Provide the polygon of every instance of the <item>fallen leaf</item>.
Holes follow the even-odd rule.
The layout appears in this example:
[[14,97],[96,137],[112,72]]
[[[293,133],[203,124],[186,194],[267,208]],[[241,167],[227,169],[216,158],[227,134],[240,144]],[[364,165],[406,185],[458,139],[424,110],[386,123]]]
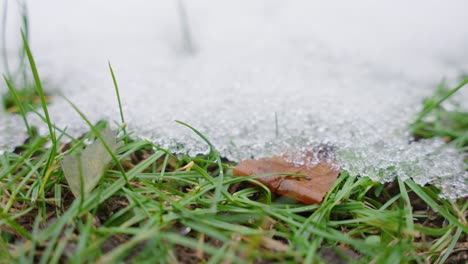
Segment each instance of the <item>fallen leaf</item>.
[[[81,193],[81,183],[83,183],[83,188],[84,194],[90,193],[98,183],[103,174],[105,168],[112,159],[110,155],[100,140],[98,139],[84,149],[82,153],[74,156],[69,155],[65,156],[61,162],[61,165],[70,188],[75,197],[79,197]],[[101,132],[102,138],[113,152],[121,145],[116,140],[116,133],[108,129]]]
[[[282,174],[257,178],[256,180],[268,187],[271,191],[284,196],[295,199],[306,204],[315,204],[320,203],[325,195],[333,185],[340,171],[330,164],[322,161],[313,166],[307,165],[296,165],[295,163],[287,161],[287,157],[274,157],[255,160],[246,160],[242,161],[234,168],[233,173],[236,176],[247,176],[267,174]],[[309,158],[312,153],[306,153]]]

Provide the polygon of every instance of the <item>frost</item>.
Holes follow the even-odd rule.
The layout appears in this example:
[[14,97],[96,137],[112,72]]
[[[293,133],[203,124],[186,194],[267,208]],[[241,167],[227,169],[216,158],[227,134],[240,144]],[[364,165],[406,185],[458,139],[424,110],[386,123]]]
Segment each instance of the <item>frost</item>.
[[[369,0],[338,4],[312,1],[184,1],[187,16],[183,19],[175,1],[125,1],[121,0],[77,1],[42,0],[28,2],[31,26],[31,44],[45,88],[51,93],[67,95],[93,122],[103,119],[119,122],[119,112],[107,61],[111,60],[119,85],[129,130],[175,152],[186,152],[192,155],[208,151],[208,146],[192,132],[173,121],[180,120],[190,124],[206,135],[223,156],[235,161],[252,157],[261,158],[288,152],[291,157],[312,150],[323,153],[322,158],[338,160],[340,166],[357,175],[367,175],[376,180],[389,181],[395,176],[404,178],[411,177],[420,184],[433,183],[441,187],[448,198],[468,196],[468,176],[464,170],[463,157],[437,139],[412,143],[406,128],[420,108],[423,99],[431,94],[443,76],[454,84],[459,73],[468,72],[468,32],[460,31],[460,25],[466,24],[466,1],[394,1],[385,4]],[[76,136],[88,131],[86,124],[63,99],[56,97],[49,110],[56,125]],[[21,119],[0,113],[0,149],[9,150],[26,138]],[[8,30],[8,51],[10,62],[14,66],[17,52],[19,19],[11,15]],[[458,105],[468,110],[468,92],[464,89],[457,95]],[[44,134],[48,129],[33,113],[27,117]],[[187,49],[188,33],[191,48]]]
[[0,109],[0,155],[7,151],[12,151],[17,146],[21,145],[28,135],[25,127],[23,122],[19,116],[13,116],[15,117],[8,116],[8,117],[2,114]]

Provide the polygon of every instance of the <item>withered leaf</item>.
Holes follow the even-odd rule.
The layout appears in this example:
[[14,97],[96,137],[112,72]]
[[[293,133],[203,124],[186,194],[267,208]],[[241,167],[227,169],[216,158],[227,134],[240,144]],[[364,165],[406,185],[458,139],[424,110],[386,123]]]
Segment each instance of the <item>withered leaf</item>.
[[291,162],[287,161],[285,157],[274,157],[255,160],[246,160],[242,161],[234,168],[233,173],[236,176],[247,176],[267,174],[283,174],[281,175],[273,175],[255,179],[268,187],[271,191],[284,196],[295,199],[306,204],[315,204],[320,203],[325,195],[331,188],[338,177],[339,171],[331,165],[323,161],[321,161],[314,166],[303,165],[299,166]]
[[[111,156],[106,149],[101,141],[98,139],[90,145],[86,147],[82,153],[76,156],[66,155],[61,162],[61,165],[64,172],[64,175],[74,196],[79,197],[83,188],[84,194],[90,193],[98,183],[106,167],[111,160]],[[100,133],[103,139],[113,152],[121,145],[116,139],[116,133],[107,128]],[[83,183],[83,187],[82,189],[81,183]]]

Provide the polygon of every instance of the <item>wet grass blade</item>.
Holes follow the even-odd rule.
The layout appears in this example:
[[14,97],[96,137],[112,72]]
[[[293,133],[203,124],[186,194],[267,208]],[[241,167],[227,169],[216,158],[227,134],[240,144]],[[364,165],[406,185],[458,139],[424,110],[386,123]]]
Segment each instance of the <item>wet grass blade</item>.
[[215,192],[215,196],[213,201],[212,208],[213,212],[217,212],[217,205],[220,200],[221,200],[223,184],[224,180],[224,170],[219,153],[216,150],[214,146],[203,134],[193,127],[181,121],[177,120],[176,121],[176,122],[191,129],[194,132],[208,144],[210,148],[210,154],[212,154],[215,158],[218,165],[219,173],[217,180]]
[[447,262],[446,261],[453,251],[462,233],[462,229],[460,228],[459,227],[456,231],[456,232],[452,238],[451,238],[452,240],[450,244],[445,250],[444,254],[440,256],[440,258],[434,263],[438,263],[442,264]]
[[47,103],[42,85],[36,65],[26,37],[23,31],[21,33],[25,50],[26,53],[29,61],[35,84],[37,90],[40,98],[42,107],[44,112],[44,114],[49,130],[50,137],[52,141],[54,147],[55,149],[56,143],[56,138],[54,130],[54,127],[51,121],[48,110]]
[[423,111],[420,113],[415,122],[415,123],[419,123],[423,118],[436,108],[438,107],[446,100],[462,88],[467,84],[468,84],[468,79],[464,79],[458,86],[454,88],[449,91],[437,101],[428,105],[424,107]]
[[462,223],[452,214],[446,209],[445,208],[441,206],[428,195],[421,186],[417,185],[414,181],[410,180],[406,180],[405,182],[407,186],[408,186],[435,211],[439,213],[449,221],[450,223],[455,225],[462,229],[464,232],[468,232],[468,226],[467,226]]
[[43,189],[47,182],[51,171],[50,168],[53,167],[54,159],[56,155],[57,147],[57,141],[54,129],[54,126],[51,121],[49,114],[46,100],[45,95],[36,65],[25,34],[22,30],[21,33],[22,38],[25,52],[28,58],[34,79],[35,85],[41,101],[41,105],[43,109],[46,121],[49,131],[49,136],[52,142],[51,152],[45,165],[41,179],[42,183],[39,192],[40,195],[42,195],[44,190]]
[[0,212],[0,218],[4,220],[2,221],[0,219],[0,223],[4,221],[7,223],[17,232],[23,237],[29,240],[32,240],[32,237],[29,232],[22,227],[22,226],[12,219],[6,214],[4,213],[3,208]]
[[118,84],[115,76],[114,71],[109,61],[108,66],[110,71],[114,86],[116,95],[118,102],[120,115],[122,126],[122,127],[124,134],[124,142],[127,143],[128,143],[128,136],[126,130],[126,124],[123,112],[123,108],[122,106],[120,94]]

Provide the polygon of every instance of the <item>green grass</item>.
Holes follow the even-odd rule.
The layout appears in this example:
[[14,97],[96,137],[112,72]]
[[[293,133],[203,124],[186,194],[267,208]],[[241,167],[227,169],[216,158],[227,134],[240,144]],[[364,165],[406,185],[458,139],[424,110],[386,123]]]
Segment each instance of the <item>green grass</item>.
[[444,138],[456,147],[461,151],[468,151],[468,112],[464,112],[457,109],[452,110],[448,110],[441,105],[445,101],[449,100],[456,92],[468,84],[468,79],[464,79],[458,86],[452,89],[448,89],[444,82],[440,85],[433,96],[425,100],[423,104],[423,109],[411,127],[413,134],[422,138],[428,138],[436,136]]
[[[303,205],[288,199],[276,197],[264,187],[251,185],[255,177],[240,178],[232,175],[233,163],[223,162],[216,149],[202,133],[185,123],[179,122],[199,135],[210,147],[210,153],[204,156],[192,157],[181,155],[176,156],[148,141],[132,138],[125,132],[124,115],[121,106],[122,134],[121,139],[124,143],[112,156],[112,162],[95,190],[83,197],[75,199],[70,191],[59,163],[65,155],[80,152],[85,140],[99,138],[105,123],[91,124],[83,113],[70,102],[90,127],[90,132],[68,144],[61,144],[59,139],[69,136],[57,129],[47,115],[47,105],[31,52],[26,50],[45,115],[43,119],[49,125],[50,135],[44,138],[32,133],[30,139],[15,151],[3,154],[0,159],[0,263],[20,262],[25,263],[112,263],[121,262],[172,263],[176,261],[199,263],[247,263],[258,262],[309,263],[334,262],[329,258],[342,258],[354,263],[442,263],[462,258],[468,227],[466,218],[468,206],[466,200],[450,201],[440,199],[434,186],[421,187],[410,180],[383,185],[364,177],[356,178],[343,171],[335,185],[320,205]],[[454,118],[467,113],[452,112],[442,109],[441,102],[454,95],[450,90],[427,100],[423,110],[411,128],[418,137],[447,136],[462,151],[466,151],[466,139],[465,118]],[[116,78],[110,66],[119,103],[121,107]],[[57,142],[51,148],[45,148],[47,141]],[[441,118],[426,120],[431,114]]]

